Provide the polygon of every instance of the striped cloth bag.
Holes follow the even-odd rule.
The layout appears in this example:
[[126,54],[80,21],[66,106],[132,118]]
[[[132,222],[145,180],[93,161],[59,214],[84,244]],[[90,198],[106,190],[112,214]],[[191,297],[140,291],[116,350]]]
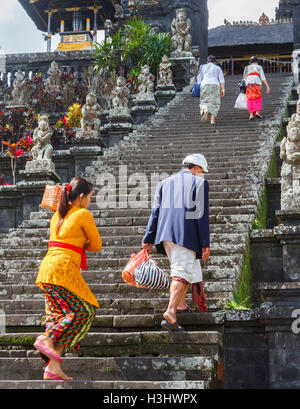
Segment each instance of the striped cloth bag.
[[149,288],[150,289],[168,289],[170,286],[170,280],[169,276],[158,267],[155,261],[149,258],[134,270],[134,275],[135,281],[137,285]]

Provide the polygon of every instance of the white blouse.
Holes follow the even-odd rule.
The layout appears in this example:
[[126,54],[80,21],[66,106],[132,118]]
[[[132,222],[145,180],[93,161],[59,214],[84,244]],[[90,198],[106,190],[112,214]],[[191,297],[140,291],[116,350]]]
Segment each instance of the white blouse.
[[202,88],[204,85],[211,84],[220,86],[221,83],[225,83],[224,76],[221,68],[215,64],[213,63],[210,63],[203,65],[200,67],[197,79],[198,84],[200,84]]
[[[251,84],[255,84],[262,85],[262,81],[265,81],[266,79],[262,66],[257,64],[252,64],[247,66],[246,65],[243,76],[244,81],[245,79],[246,85]],[[248,75],[251,74],[253,73],[256,75]]]

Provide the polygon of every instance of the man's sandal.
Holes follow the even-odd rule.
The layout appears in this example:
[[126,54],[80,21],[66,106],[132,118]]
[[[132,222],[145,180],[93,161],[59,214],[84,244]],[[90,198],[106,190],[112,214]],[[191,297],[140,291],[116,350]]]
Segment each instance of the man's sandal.
[[185,331],[183,327],[182,327],[176,322],[172,324],[166,320],[163,320],[161,323],[161,327],[162,327],[168,331],[171,332],[183,332]]

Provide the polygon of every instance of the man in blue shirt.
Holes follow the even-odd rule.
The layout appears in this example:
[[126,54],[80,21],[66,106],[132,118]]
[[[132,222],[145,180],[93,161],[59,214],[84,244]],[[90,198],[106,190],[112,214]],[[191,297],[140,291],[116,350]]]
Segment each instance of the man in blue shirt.
[[[202,176],[203,171],[208,172],[207,162],[204,156],[200,154],[192,154],[183,159],[182,170],[178,173],[158,183],[156,190],[151,214],[143,241],[143,247],[150,251],[155,243],[158,253],[167,255],[170,261],[172,282],[170,289],[170,299],[167,311],[162,315],[165,319],[160,325],[170,331],[184,331],[177,322],[176,313],[180,311],[189,311],[186,302],[186,295],[192,283],[194,289],[198,284],[197,297],[193,295],[193,299],[197,301],[199,311],[207,311],[203,289],[201,265],[199,259],[208,260],[210,253],[209,210],[209,201],[208,197],[209,189],[208,182]],[[200,305],[201,299],[205,304]]]

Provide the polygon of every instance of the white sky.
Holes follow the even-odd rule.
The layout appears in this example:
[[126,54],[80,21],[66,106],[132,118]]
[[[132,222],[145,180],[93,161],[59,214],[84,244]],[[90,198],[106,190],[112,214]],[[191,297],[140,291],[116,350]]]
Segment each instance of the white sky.
[[[9,53],[17,53],[40,52],[46,51],[46,43],[43,39],[42,33],[38,31],[26,13],[17,0],[0,0],[0,45],[4,52]],[[248,20],[257,21],[263,12],[268,15],[270,19],[275,17],[275,7],[279,5],[279,0],[208,0],[209,16],[209,27],[212,28],[223,24],[225,18],[230,21]],[[53,38],[52,50],[55,48],[58,41],[58,35]]]

